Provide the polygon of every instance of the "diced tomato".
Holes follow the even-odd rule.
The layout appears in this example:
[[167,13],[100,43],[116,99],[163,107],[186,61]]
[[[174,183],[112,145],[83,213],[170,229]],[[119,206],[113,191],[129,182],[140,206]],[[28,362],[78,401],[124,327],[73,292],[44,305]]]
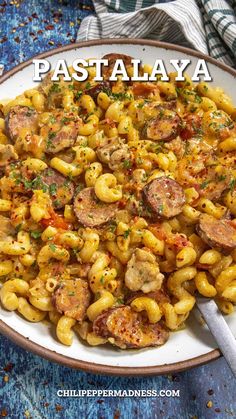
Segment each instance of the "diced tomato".
[[173,234],[167,237],[166,243],[171,247],[178,252],[179,251],[183,248],[188,246],[192,246],[191,242],[188,239],[184,234],[176,233],[177,234]]
[[52,226],[56,228],[60,228],[66,230],[68,230],[72,228],[71,224],[68,223],[63,216],[58,214],[53,210],[51,212],[51,218],[47,219],[43,219],[42,218],[41,223],[44,227],[51,226]]

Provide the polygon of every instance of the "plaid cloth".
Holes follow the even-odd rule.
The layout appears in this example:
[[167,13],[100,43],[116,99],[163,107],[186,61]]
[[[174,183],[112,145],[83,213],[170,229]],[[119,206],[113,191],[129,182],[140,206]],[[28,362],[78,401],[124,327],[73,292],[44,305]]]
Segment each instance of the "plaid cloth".
[[236,0],[186,0],[164,1],[140,0],[93,0],[97,16],[89,16],[83,20],[79,30],[77,41],[104,38],[139,38],[154,39],[168,42],[192,48],[209,55],[231,66],[236,67]]

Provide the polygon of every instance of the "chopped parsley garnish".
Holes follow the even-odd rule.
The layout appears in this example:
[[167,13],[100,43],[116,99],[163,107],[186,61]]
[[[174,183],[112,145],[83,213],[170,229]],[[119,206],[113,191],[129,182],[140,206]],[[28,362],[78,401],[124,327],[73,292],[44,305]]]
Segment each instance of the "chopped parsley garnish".
[[113,233],[115,233],[117,227],[117,223],[114,221],[110,221],[109,226],[109,231]]
[[204,181],[200,186],[200,189],[205,189],[208,185],[210,182],[210,180],[208,180]]
[[[81,183],[79,183],[76,188],[75,193],[76,194],[83,190],[84,189],[84,185]],[[67,185],[64,183],[63,187],[64,186],[69,186],[69,182],[68,181]]]
[[123,167],[127,169],[131,168],[132,164],[133,163],[129,160],[124,160],[123,163]]
[[137,106],[137,108],[142,109],[140,108],[144,108],[143,107],[145,103],[146,102],[140,102]]
[[202,101],[202,100],[201,96],[197,95],[195,97],[195,103],[201,103]]
[[78,100],[79,100],[83,92],[81,91],[77,91],[75,95],[75,99]]
[[121,92],[119,93],[111,93],[111,95],[110,96],[115,99],[120,100],[132,100],[132,95],[127,93]]
[[31,231],[30,236],[31,234],[31,237],[35,239],[39,239],[41,236],[41,232],[37,231]]
[[161,204],[158,209],[159,214],[162,214],[164,209],[164,205],[162,204]]
[[123,234],[123,236],[126,240],[127,239],[131,231],[131,229],[126,230]]
[[57,184],[55,183],[51,183],[53,184],[49,185],[49,191],[50,195],[55,196],[57,192]]
[[54,147],[54,145],[52,139],[56,137],[56,133],[54,132],[49,132],[47,141],[46,146],[46,148],[53,147]]
[[234,178],[232,179],[231,180],[229,186],[231,191],[233,191],[235,187],[236,183],[236,179]]
[[68,87],[69,90],[73,91],[74,89],[74,85],[73,84],[69,84]]
[[87,82],[85,86],[85,89],[89,89],[91,87],[91,83],[89,82]]
[[53,116],[50,116],[49,120],[50,124],[54,124],[56,121],[56,120],[55,116],[51,115]]
[[73,291],[69,291],[68,294],[68,296],[75,296],[75,292]]
[[61,92],[61,88],[60,88],[59,84],[55,83],[52,83],[54,84],[50,87],[49,94],[52,93],[57,93]]
[[62,204],[61,200],[57,199],[54,201],[54,205],[57,207],[61,206]]
[[117,303],[120,304],[124,304],[124,299],[122,297],[118,297],[120,298],[117,298]]
[[17,233],[21,230],[22,224],[21,222],[20,224],[18,224],[15,228],[15,229]]
[[225,180],[226,179],[226,175],[221,175],[219,176],[218,177],[218,181],[220,182]]
[[105,280],[104,275],[102,275],[100,279],[100,283],[103,285]]
[[49,247],[52,252],[55,252],[56,250],[56,245],[51,243],[50,245],[49,243]]

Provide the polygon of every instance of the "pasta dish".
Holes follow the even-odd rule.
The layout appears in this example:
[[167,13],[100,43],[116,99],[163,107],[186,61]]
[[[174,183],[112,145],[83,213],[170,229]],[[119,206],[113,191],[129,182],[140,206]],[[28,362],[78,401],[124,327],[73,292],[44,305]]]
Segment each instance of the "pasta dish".
[[[123,349],[163,345],[167,341],[170,332],[182,329],[196,301],[196,293],[214,299],[223,313],[233,313],[236,301],[236,112],[231,100],[221,88],[215,88],[204,82],[194,83],[186,74],[184,81],[175,81],[175,73],[170,73],[168,83],[157,78],[154,82],[108,81],[116,58],[123,58],[128,74],[132,76],[131,57],[118,54],[108,54],[109,66],[103,69],[104,82],[94,82],[94,67],[88,67],[89,77],[85,82],[59,80],[52,83],[49,73],[37,88],[29,90],[0,106],[0,271],[1,281],[0,298],[3,309],[17,312],[30,322],[50,321],[55,329],[57,338],[62,344],[71,345],[76,335],[92,346],[109,343]],[[152,66],[143,64],[139,71],[151,74]]]

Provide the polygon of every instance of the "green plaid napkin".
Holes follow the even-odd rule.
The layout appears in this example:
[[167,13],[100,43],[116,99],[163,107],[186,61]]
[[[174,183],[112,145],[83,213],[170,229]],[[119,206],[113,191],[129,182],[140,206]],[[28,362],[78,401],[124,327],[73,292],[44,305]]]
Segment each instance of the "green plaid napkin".
[[86,40],[104,38],[138,38],[155,39],[193,48],[211,56],[231,66],[236,66],[236,4],[235,0],[177,0],[173,1],[131,0],[93,0],[96,12],[96,16],[89,16],[83,20],[78,33],[78,40]]

